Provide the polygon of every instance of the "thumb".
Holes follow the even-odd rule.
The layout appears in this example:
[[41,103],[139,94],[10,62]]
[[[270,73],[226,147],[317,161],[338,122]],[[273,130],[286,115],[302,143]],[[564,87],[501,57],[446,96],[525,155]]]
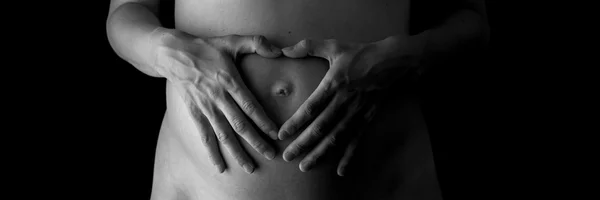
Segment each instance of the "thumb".
[[239,36],[234,43],[235,52],[239,54],[247,54],[256,53],[261,56],[269,58],[273,58],[277,57],[281,55],[281,50],[270,43],[264,36],[260,35],[251,35],[247,36]]
[[310,49],[309,40],[306,40],[306,39],[299,42],[293,46],[290,46],[282,49],[283,54],[287,57],[294,58],[298,58],[305,57],[309,55],[309,47]]
[[287,47],[282,49],[283,54],[287,57],[294,58],[300,58],[308,56],[313,56],[323,58],[331,61],[331,57],[336,51],[338,45],[336,40],[320,40],[304,39],[293,46]]

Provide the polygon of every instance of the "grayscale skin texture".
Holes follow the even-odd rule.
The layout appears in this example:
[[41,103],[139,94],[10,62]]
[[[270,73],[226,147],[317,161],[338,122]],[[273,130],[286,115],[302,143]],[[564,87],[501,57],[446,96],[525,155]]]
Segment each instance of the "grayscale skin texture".
[[[334,38],[340,55],[377,44],[372,52],[363,58],[350,56],[348,60],[358,60],[362,63],[383,63],[391,57],[404,58],[406,54],[416,55],[420,60],[435,60],[437,55],[452,51],[465,41],[485,41],[486,34],[482,31],[486,25],[476,11],[459,12],[442,25],[423,34],[408,36],[409,0],[324,0],[281,1],[267,0],[175,0],[175,30],[162,29],[156,17],[158,0],[112,1],[107,24],[108,38],[117,54],[148,75],[167,78],[166,96],[167,106],[157,144],[152,191],[152,199],[382,199],[440,199],[441,195],[436,177],[428,133],[421,114],[418,97],[410,93],[411,83],[397,75],[380,97],[378,111],[365,122],[355,121],[357,131],[364,132],[358,141],[347,174],[339,176],[340,159],[344,154],[344,143],[326,152],[310,170],[299,170],[304,153],[289,162],[283,159],[284,152],[299,134],[280,140],[271,131],[281,128],[298,112],[304,112],[303,106],[331,69],[332,60],[271,50],[270,44],[280,47],[294,46],[308,40],[317,43]],[[218,124],[202,118],[226,118],[236,103],[241,107],[238,116],[246,115],[249,119],[243,130],[233,128],[225,144],[223,135],[211,132]],[[246,106],[235,98],[243,98],[255,100],[256,112],[245,112]],[[222,99],[206,97],[231,94],[230,106],[223,106]],[[397,66],[405,71],[403,61],[374,70],[379,71]],[[200,112],[189,102],[204,103]],[[276,153],[271,160],[266,152]]]

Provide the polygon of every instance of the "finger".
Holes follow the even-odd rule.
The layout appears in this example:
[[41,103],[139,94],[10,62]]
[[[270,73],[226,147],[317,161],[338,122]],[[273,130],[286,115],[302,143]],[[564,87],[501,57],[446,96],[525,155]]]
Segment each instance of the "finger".
[[236,161],[246,172],[250,174],[254,171],[254,166],[251,160],[245,151],[241,146],[239,142],[233,132],[228,121],[216,107],[212,106],[210,107],[212,115],[206,115],[209,121],[213,127],[217,140],[227,149],[230,154]]
[[213,128],[204,114],[203,110],[206,110],[204,105],[199,100],[196,95],[192,95],[191,91],[187,90],[187,87],[182,85],[182,87],[177,87],[180,93],[185,95],[185,101],[188,105],[188,110],[193,119],[194,123],[199,131],[200,140],[207,150],[208,155],[211,162],[217,169],[218,173],[223,173],[226,167],[225,163],[219,148],[218,143],[214,134]]
[[339,114],[339,109],[342,104],[341,97],[342,96],[338,95],[333,98],[331,102],[317,118],[291,143],[288,146],[284,152],[283,155],[284,160],[288,162],[292,160],[298,155],[302,154],[319,141],[327,134],[332,127],[331,123],[335,119],[336,115],[334,114]]
[[194,105],[190,108],[190,113],[194,120],[195,124],[199,130],[201,140],[203,145],[204,145],[208,152],[209,159],[211,162],[217,169],[219,173],[223,173],[226,167],[219,148],[217,140],[214,133],[213,128],[210,124],[207,118],[202,114],[201,109]]
[[327,104],[329,99],[333,96],[337,86],[331,79],[328,72],[312,94],[308,98],[288,120],[282,125],[278,134],[280,140],[284,140],[293,135],[305,124],[316,117]]
[[272,160],[275,154],[274,149],[261,137],[257,133],[249,122],[244,115],[230,98],[225,97],[221,104],[219,102],[219,106],[225,116],[229,122],[234,131],[239,135],[258,152],[265,156],[268,160]]
[[357,113],[352,111],[345,114],[344,116],[325,138],[321,140],[317,146],[309,153],[305,157],[302,161],[299,166],[301,171],[305,172],[311,169],[321,157],[327,153],[332,147],[340,144],[342,138],[340,137],[343,132],[347,131],[351,121],[351,119],[355,117],[354,113]]
[[360,137],[363,134],[359,134],[354,138],[346,149],[344,154],[338,166],[337,170],[337,174],[340,176],[344,176],[345,174],[345,170],[353,155]]
[[273,121],[268,117],[265,111],[239,77],[240,76],[235,76],[235,78],[231,76],[224,76],[223,74],[219,74],[218,77],[219,81],[226,87],[228,92],[236,103],[247,116],[260,128],[262,132],[266,133],[271,139],[276,140],[277,138],[277,127]]
[[275,46],[270,43],[264,36],[260,35],[251,35],[243,36],[235,35],[231,35],[227,38],[231,40],[231,48],[235,54],[235,55],[240,54],[247,54],[256,53],[264,57],[273,58],[277,57],[281,55],[281,50]]
[[[352,122],[353,126],[349,129],[347,128],[351,126],[346,126],[347,130],[339,130],[339,132],[342,132],[350,130],[355,130],[357,134],[350,143],[346,149],[343,156],[338,165],[337,172],[338,176],[344,176],[346,172],[347,167],[350,162],[356,148],[358,141],[360,141],[360,137],[365,133],[365,125],[359,127],[357,126],[358,122]],[[362,120],[364,124],[367,124],[371,122],[374,116],[378,106],[373,105],[362,109],[360,113],[366,113],[361,117],[357,115],[354,119],[355,121]]]
[[293,46],[287,47],[282,49],[283,54],[287,57],[294,58],[299,58],[309,56],[314,56],[324,58],[330,60],[331,55],[334,53],[337,46],[337,40],[316,40],[304,39]]

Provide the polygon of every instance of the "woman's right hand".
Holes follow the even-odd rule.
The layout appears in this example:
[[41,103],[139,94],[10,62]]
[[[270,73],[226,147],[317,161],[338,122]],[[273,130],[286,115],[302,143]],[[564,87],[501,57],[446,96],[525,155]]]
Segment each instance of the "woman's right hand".
[[[158,28],[150,34],[155,70],[175,85],[184,100],[199,130],[201,140],[208,151],[211,162],[215,165],[221,174],[226,167],[217,142],[220,142],[237,162],[248,173],[252,173],[254,169],[254,164],[242,147],[234,134],[238,134],[256,150],[270,160],[274,158],[275,154],[274,148],[263,139],[252,126],[250,120],[276,141],[278,131],[276,126],[267,116],[261,106],[243,82],[235,66],[235,59],[242,54],[256,53],[264,57],[273,58],[281,55],[280,49],[273,46],[262,36],[246,36],[232,35],[208,38],[199,38],[183,32],[173,29]],[[249,116],[249,121],[245,115]]]

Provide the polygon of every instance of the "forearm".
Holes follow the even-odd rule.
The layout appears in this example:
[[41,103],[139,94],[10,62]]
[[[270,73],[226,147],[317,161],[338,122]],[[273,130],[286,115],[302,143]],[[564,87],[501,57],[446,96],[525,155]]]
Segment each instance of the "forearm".
[[133,65],[139,70],[151,76],[160,77],[155,68],[153,56],[152,55],[153,39],[150,38],[152,32],[161,25],[155,13],[145,6],[137,3],[125,3],[113,10],[109,15],[106,26],[107,30],[107,34],[110,44],[117,55],[128,62]]
[[419,63],[415,71],[420,75],[439,63],[443,63],[450,58],[457,56],[463,56],[486,47],[489,41],[489,28],[486,17],[484,13],[480,13],[470,9],[464,9],[457,12],[445,21],[441,26],[430,29],[414,36],[424,41],[417,43],[422,47]]
[[424,73],[440,63],[445,63],[453,58],[467,56],[474,51],[483,49],[487,44],[489,39],[489,29],[485,13],[479,12],[472,9],[464,9],[456,12],[448,18],[441,25],[411,36],[401,35],[394,35],[375,43],[384,51],[378,59],[380,66],[400,67],[400,75],[415,80]]

